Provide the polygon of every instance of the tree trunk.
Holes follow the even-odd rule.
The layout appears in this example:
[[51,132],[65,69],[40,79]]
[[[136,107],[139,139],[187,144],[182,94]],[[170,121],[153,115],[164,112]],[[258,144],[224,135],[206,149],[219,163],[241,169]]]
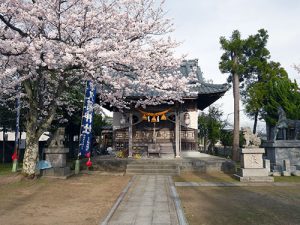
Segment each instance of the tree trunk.
[[56,110],[51,110],[52,114],[53,115],[49,116],[48,120],[43,123],[43,125],[38,125],[36,118],[36,110],[31,110],[34,112],[29,112],[29,118],[26,124],[26,148],[24,156],[23,165],[23,169],[22,171],[23,175],[32,178],[36,177],[35,176],[36,166],[38,161],[39,151],[39,139],[42,134],[48,129],[52,122],[54,117],[55,111]]
[[253,130],[253,134],[257,133],[256,132],[257,124],[258,116],[258,112],[259,111],[255,112],[254,121]]
[[4,165],[5,161],[5,149],[6,145],[5,147],[6,139],[5,135],[6,133],[6,128],[4,124],[2,134],[3,134],[3,138],[2,145],[3,143],[2,148],[2,162]]
[[[44,116],[42,120],[38,121],[38,117],[43,117],[39,113],[38,108],[43,107],[39,103],[39,99],[40,95],[38,95],[39,91],[38,88],[39,88],[38,84],[32,84],[30,80],[24,82],[25,91],[27,95],[29,106],[29,111],[27,116],[26,129],[26,148],[23,161],[23,169],[22,171],[23,175],[31,178],[35,177],[36,166],[38,161],[39,141],[40,136],[46,131],[48,130],[56,114],[57,106],[54,100],[48,111],[48,116]],[[57,98],[61,92],[61,85],[57,89],[57,96],[53,99]]]
[[239,88],[239,77],[237,73],[234,73],[233,76],[233,87],[234,105],[234,122],[233,141],[233,154],[232,156],[234,161],[238,161],[239,159],[239,134],[240,124],[240,120],[239,111],[240,113],[239,106],[240,95]]
[[26,127],[26,148],[23,161],[23,168],[22,172],[24,176],[32,178],[35,177],[37,161],[38,161],[39,142],[39,138],[36,132],[31,130]]
[[204,144],[203,142],[204,147],[204,151],[206,154],[208,150],[207,147],[207,139],[208,138],[204,137]]

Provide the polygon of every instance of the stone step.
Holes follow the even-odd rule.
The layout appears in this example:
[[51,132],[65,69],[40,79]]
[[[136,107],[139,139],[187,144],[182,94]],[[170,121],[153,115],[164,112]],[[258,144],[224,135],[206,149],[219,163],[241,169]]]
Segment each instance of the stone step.
[[162,169],[146,168],[129,168],[125,171],[132,172],[142,171],[145,172],[176,172],[177,170],[177,168],[173,169]]
[[157,143],[160,147],[160,153],[163,154],[173,154],[174,157],[175,151],[175,143],[174,145],[171,143]]
[[168,142],[166,143],[157,143],[162,147],[171,147],[175,146],[175,143],[172,143]]
[[128,164],[127,167],[127,169],[145,169],[143,168],[148,169],[177,169],[177,165],[163,165],[147,164]]
[[129,162],[127,165],[126,174],[154,174],[173,175],[178,175],[180,171],[179,166],[176,162],[168,160],[154,159],[156,160],[142,160]]
[[172,154],[174,155],[175,144],[169,143],[158,143],[160,146],[160,153],[163,154]]
[[140,170],[132,169],[128,169],[127,171],[126,169],[126,174],[130,175],[141,174],[151,174],[160,175],[158,174],[163,175],[177,175],[180,173],[176,170],[155,170],[151,169],[147,170],[147,169]]
[[177,173],[164,173],[158,172],[160,173],[126,173],[126,175],[159,175],[172,176],[176,176],[179,174]]
[[156,159],[149,159],[143,160],[145,159],[137,160],[128,161],[128,164],[126,165],[141,165],[139,164],[146,165],[175,165],[173,166],[179,165],[177,164],[181,162],[179,160],[178,162],[173,160],[174,159],[173,157],[170,161],[170,159],[162,159],[160,158]]

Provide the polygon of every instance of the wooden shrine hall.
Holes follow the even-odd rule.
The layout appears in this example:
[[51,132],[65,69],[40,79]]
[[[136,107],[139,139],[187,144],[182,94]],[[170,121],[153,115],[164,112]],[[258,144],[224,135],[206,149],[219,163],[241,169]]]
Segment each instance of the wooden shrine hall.
[[187,60],[182,63],[180,70],[182,74],[187,76],[193,68],[197,68],[196,73],[199,85],[191,87],[191,93],[197,93],[183,98],[183,103],[176,102],[174,105],[164,104],[153,106],[147,106],[146,109],[136,108],[132,108],[121,113],[116,109],[114,109],[113,116],[113,148],[116,150],[129,150],[129,157],[138,152],[142,156],[156,155],[164,157],[180,157],[181,153],[185,151],[198,151],[198,110],[203,110],[221,97],[228,89],[228,84],[212,84],[204,82],[201,71],[198,65],[198,60]]

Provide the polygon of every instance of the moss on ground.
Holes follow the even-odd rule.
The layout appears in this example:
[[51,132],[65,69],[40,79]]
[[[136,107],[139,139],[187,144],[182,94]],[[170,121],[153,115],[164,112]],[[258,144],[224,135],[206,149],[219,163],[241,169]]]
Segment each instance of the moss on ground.
[[1,163],[0,166],[0,176],[3,175],[7,175],[11,173],[13,172],[11,172],[12,168],[12,164],[10,163]]

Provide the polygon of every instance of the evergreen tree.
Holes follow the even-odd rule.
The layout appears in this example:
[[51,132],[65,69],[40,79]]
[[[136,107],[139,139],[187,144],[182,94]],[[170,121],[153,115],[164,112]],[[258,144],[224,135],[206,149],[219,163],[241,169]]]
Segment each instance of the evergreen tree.
[[212,154],[215,145],[220,138],[221,130],[224,126],[225,125],[221,118],[223,114],[223,113],[219,108],[214,106],[210,106],[207,114],[204,113],[198,117],[198,121],[199,133],[200,137],[204,138],[204,146],[205,150],[208,143],[209,142],[208,148],[208,152]]
[[286,114],[288,119],[300,120],[300,95],[298,86],[296,82],[290,80],[286,71],[281,67],[280,63],[270,62],[263,73],[260,81],[255,83],[249,88],[247,101],[246,102],[246,112],[249,113],[253,112],[258,111],[260,118],[265,120],[268,125],[274,126],[278,120],[278,107],[282,107]]
[[[268,66],[268,60],[270,57],[270,51],[266,48],[268,37],[269,37],[267,31],[263,29],[260,29],[257,34],[249,36],[246,41],[247,42],[245,50],[246,57],[248,58],[248,62],[247,69],[248,69],[247,76],[242,78],[243,81],[241,87],[241,98],[244,105],[248,101],[249,97],[249,90],[253,85],[262,80],[262,76],[264,72]],[[249,117],[254,119],[253,133],[256,133],[256,130],[259,113],[259,108],[255,107],[250,111],[247,111],[247,114]]]
[[226,39],[225,37],[221,37],[220,40],[221,47],[224,51],[221,57],[221,60],[219,64],[219,67],[222,73],[229,73],[228,82],[233,84],[234,109],[234,121],[233,144],[233,160],[238,160],[239,156],[238,150],[239,148],[239,140],[240,118],[239,114],[240,110],[239,102],[240,100],[240,80],[246,75],[247,67],[246,69],[247,58],[245,52],[247,42],[241,39],[240,31],[234,30],[230,39]]

